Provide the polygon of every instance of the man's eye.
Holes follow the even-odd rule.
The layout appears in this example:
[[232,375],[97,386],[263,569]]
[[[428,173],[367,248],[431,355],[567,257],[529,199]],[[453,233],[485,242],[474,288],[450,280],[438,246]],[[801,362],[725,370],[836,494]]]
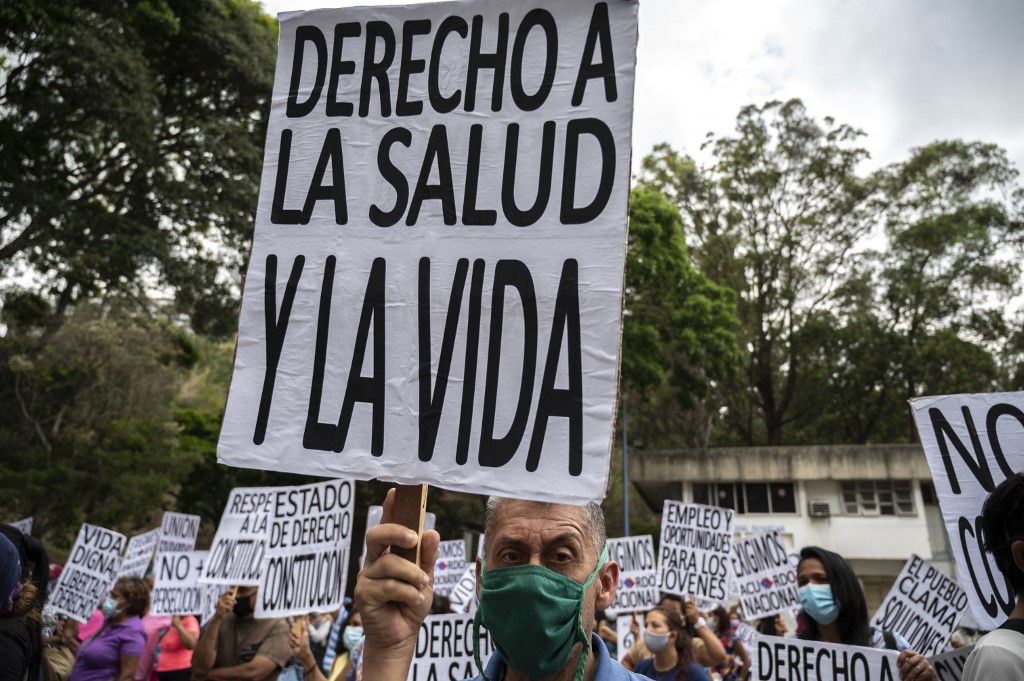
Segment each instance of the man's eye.
[[518,551],[509,549],[500,553],[499,556],[500,559],[505,562],[515,562],[519,560],[519,555]]

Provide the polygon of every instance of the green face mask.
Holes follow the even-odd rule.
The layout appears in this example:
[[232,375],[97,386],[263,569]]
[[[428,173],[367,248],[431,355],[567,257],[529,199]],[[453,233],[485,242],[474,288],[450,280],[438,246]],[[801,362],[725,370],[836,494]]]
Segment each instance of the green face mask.
[[584,595],[608,556],[605,546],[594,570],[583,584],[539,565],[525,565],[482,571],[479,606],[474,619],[474,658],[483,676],[484,671],[479,652],[479,628],[482,624],[488,631],[501,658],[507,666],[532,679],[546,679],[565,667],[575,643],[582,642],[583,646],[574,680],[579,681],[582,677],[591,647],[582,623],[582,610]]

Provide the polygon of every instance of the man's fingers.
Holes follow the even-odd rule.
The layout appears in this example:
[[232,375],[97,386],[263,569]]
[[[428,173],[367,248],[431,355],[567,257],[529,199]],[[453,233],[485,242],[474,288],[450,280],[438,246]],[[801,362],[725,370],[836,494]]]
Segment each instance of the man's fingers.
[[421,558],[420,566],[423,571],[429,575],[432,583],[434,567],[436,562],[439,548],[440,538],[439,533],[434,530],[429,530],[424,532],[421,539],[420,560]]
[[418,538],[416,533],[408,528],[394,523],[383,523],[369,529],[366,534],[367,553],[366,558],[366,566],[376,562],[380,557],[388,552],[388,547],[393,544],[406,548],[414,547]]

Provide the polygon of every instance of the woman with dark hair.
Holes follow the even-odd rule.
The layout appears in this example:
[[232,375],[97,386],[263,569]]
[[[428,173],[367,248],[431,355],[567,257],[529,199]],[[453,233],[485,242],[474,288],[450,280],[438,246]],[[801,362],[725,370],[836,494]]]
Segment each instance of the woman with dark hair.
[[732,681],[738,679],[746,679],[750,673],[750,658],[742,641],[737,637],[729,614],[723,606],[720,605],[710,612],[706,623],[720,640],[726,653],[726,661],[712,669],[725,681]]
[[644,624],[643,639],[648,649],[654,653],[654,657],[641,660],[633,670],[636,674],[646,676],[655,681],[710,681],[710,677],[703,668],[695,662],[691,638],[684,626],[682,618],[678,611],[670,608],[656,607],[647,613]]
[[30,579],[22,579],[22,565],[18,550],[6,536],[0,533],[0,681],[22,681],[26,679],[34,680],[39,678],[42,650],[40,634],[39,611],[36,605],[37,589]]
[[817,547],[806,547],[801,550],[797,573],[801,605],[806,616],[806,625],[798,638],[813,641],[899,650],[898,664],[901,681],[933,681],[937,678],[928,660],[910,649],[906,641],[894,633],[870,627],[865,596],[855,573],[847,561],[839,554]]
[[150,601],[150,591],[144,580],[136,577],[123,577],[116,582],[108,597],[101,606],[105,619],[101,628],[79,647],[76,662],[67,681],[132,681],[146,642],[146,635],[141,618],[148,610]]

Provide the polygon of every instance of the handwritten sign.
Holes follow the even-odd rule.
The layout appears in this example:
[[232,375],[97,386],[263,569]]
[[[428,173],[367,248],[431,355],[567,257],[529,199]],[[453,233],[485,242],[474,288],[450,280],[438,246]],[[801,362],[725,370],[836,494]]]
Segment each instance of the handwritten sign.
[[[420,626],[413,659],[406,681],[436,681],[442,679],[466,679],[476,676],[477,672],[474,662],[473,645],[473,615],[458,614],[429,615]],[[481,626],[479,644],[481,661],[485,664],[494,649],[487,631]]]
[[779,679],[799,679],[803,681],[895,681],[900,678],[897,664],[898,652],[864,647],[838,645],[769,636],[760,636],[753,641],[752,670],[751,678],[757,681],[775,681]]
[[578,504],[603,498],[607,484],[616,404],[631,150],[631,125],[638,5],[637,1],[564,0],[554,3],[473,0],[367,8],[342,8],[283,15],[251,259],[244,287],[235,367],[218,449],[219,460],[234,466],[434,485],[460,491]]
[[615,560],[619,567],[619,582],[615,599],[610,609],[618,612],[645,611],[656,606],[659,598],[653,541],[650,535],[637,536],[609,539],[607,543],[609,560]]
[[465,540],[452,540],[450,541],[442,541],[439,546],[438,558],[435,563],[434,580],[434,592],[447,597],[454,587],[460,580],[467,569]]
[[134,536],[129,540],[117,577],[129,577],[144,578],[155,551],[160,532],[158,528],[145,533]]
[[725,601],[731,578],[731,567],[733,510],[666,500],[663,508],[658,569],[658,583],[660,591],[705,598],[720,603]]
[[156,558],[154,586],[152,591],[150,615],[202,615],[205,609],[204,598],[208,586],[199,583],[203,568],[203,564],[208,555],[208,551],[173,552],[167,551],[158,553]]
[[198,515],[186,514],[174,512],[165,512],[163,515],[157,547],[157,552],[177,552],[190,551],[194,549],[201,523],[201,519]]
[[273,499],[277,487],[259,488],[236,488],[231,491],[210,550],[210,554],[204,565],[203,582],[227,585],[259,585],[260,571],[265,556],[269,539],[269,521],[273,512]]
[[752,620],[800,608],[800,603],[795,570],[790,563],[786,548],[779,533],[773,531],[750,536],[734,542],[731,560],[734,582],[745,616]]
[[47,602],[46,608],[60,615],[65,615],[81,623],[85,623],[109,593],[119,569],[126,540],[124,535],[90,524],[82,524],[71,552],[57,583]]

